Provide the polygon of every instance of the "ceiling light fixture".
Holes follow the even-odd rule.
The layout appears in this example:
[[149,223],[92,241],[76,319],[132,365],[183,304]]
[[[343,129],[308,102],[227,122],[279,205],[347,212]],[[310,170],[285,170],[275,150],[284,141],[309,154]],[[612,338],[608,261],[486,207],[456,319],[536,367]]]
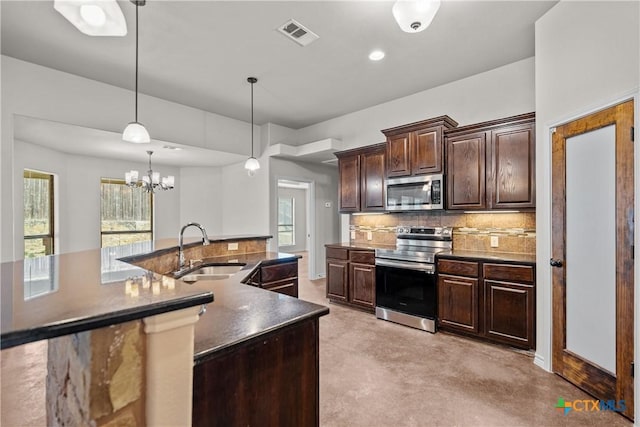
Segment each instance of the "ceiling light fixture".
[[116,0],[54,0],[54,9],[62,15],[80,31],[85,34],[92,36],[124,36],[128,33],[125,19],[121,9]]
[[261,167],[258,161],[254,156],[254,112],[253,89],[253,85],[259,80],[254,77],[248,77],[247,80],[251,85],[251,157],[249,157],[245,163],[245,169],[247,169],[249,176],[254,176],[256,171]]
[[385,57],[385,53],[383,51],[379,50],[373,50],[369,55],[369,59],[372,61],[378,61],[384,58]]
[[154,193],[157,189],[170,190],[174,188],[175,182],[175,177],[171,175],[160,178],[160,173],[152,171],[151,160],[152,151],[146,151],[149,156],[149,168],[146,175],[143,175],[141,179],[139,179],[139,173],[136,169],[125,173],[125,179],[126,185],[133,188],[137,187],[142,188],[145,192]]
[[136,24],[135,47],[135,118],[134,122],[130,122],[124,130],[122,139],[126,142],[135,143],[150,143],[150,136],[144,125],[138,122],[138,59],[139,37],[138,33],[139,25],[138,13],[139,7],[145,5],[145,0],[132,0],[130,1],[136,5]]
[[430,25],[436,14],[440,6],[441,0],[397,0],[393,6],[392,11],[394,17],[401,29],[406,32],[415,33],[423,31]]

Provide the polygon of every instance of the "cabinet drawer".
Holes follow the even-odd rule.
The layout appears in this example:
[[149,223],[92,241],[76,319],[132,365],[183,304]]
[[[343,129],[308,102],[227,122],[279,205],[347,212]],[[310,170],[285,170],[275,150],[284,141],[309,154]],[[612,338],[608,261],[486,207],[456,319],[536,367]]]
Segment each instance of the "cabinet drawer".
[[263,289],[284,294],[295,297],[298,297],[298,279],[285,279],[275,282],[265,283],[262,285]]
[[297,261],[285,263],[265,266],[261,268],[261,282],[264,283],[271,282],[283,279],[297,277],[298,273],[298,265]]
[[450,274],[474,277],[478,277],[479,273],[479,262],[462,261],[442,259],[438,261],[437,268],[438,273],[446,273]]
[[349,253],[349,258],[351,262],[374,265],[375,263],[375,252],[371,251],[367,251],[351,250]]
[[534,266],[501,264],[497,264],[483,263],[483,274],[485,279],[500,280],[515,282],[534,283]]
[[335,259],[348,260],[348,251],[347,249],[337,248],[333,248],[327,247],[326,250],[326,258],[331,258]]

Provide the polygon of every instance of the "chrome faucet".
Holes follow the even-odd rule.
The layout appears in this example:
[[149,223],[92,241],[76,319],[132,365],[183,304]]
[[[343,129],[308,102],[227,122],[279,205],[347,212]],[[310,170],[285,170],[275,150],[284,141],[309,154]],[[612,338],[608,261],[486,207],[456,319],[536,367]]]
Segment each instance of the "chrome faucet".
[[203,245],[205,246],[210,244],[205,228],[201,224],[193,222],[190,222],[182,227],[179,234],[179,247],[178,251],[179,257],[179,270],[183,269],[185,265],[185,260],[183,246],[183,236],[185,229],[191,226],[195,226],[195,227],[199,228],[202,233],[203,239]]

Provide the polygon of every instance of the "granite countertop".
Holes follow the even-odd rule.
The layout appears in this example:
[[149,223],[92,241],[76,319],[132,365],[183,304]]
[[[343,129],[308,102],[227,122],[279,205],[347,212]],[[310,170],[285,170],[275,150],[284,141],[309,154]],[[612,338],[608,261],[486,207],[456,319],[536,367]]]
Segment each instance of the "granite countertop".
[[322,316],[329,313],[329,308],[292,297],[241,283],[260,265],[288,262],[300,257],[290,254],[268,252],[229,257],[231,256],[208,258],[202,262],[235,262],[246,263],[242,270],[225,280],[201,280],[191,285],[194,289],[214,291],[215,302],[207,305],[207,309],[195,326],[195,363],[205,360],[208,355],[288,325],[310,318]]
[[536,256],[533,254],[524,254],[501,252],[466,251],[460,250],[454,250],[437,253],[437,258],[470,259],[486,261],[497,261],[510,263],[514,263],[536,265]]
[[[195,347],[196,361],[209,354],[298,321],[327,314],[329,308],[241,283],[260,265],[281,263],[299,259],[299,255],[269,252],[207,258],[203,262],[244,264],[239,272],[224,280],[202,280],[191,284],[141,268],[119,260],[126,256],[134,257],[141,253],[149,254],[166,243],[159,241],[85,251],[1,264],[1,330],[0,343],[2,349],[142,318],[188,307],[207,304],[207,309],[195,326]],[[137,292],[129,292],[128,278],[136,277],[133,288],[137,288]]]
[[379,249],[395,249],[397,245],[393,244],[385,244],[367,243],[353,242],[355,243],[349,242],[344,242],[338,243],[325,244],[325,247],[337,248],[352,249],[372,250]]
[[[1,323],[0,348],[4,349],[26,343],[60,336],[138,319],[180,309],[209,303],[214,299],[211,290],[194,289],[184,282],[155,274],[150,271],[117,260],[119,253],[134,250],[134,244],[115,248],[98,249],[4,263],[0,265],[1,285]],[[139,283],[133,286],[135,292],[127,292],[126,279],[135,276]]]

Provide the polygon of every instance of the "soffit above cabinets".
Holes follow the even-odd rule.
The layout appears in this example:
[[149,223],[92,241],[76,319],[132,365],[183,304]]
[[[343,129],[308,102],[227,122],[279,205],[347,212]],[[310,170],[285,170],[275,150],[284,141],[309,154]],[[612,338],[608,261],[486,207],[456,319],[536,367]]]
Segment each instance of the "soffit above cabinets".
[[342,149],[342,141],[331,138],[321,140],[297,146],[279,143],[268,147],[264,154],[266,156],[316,163],[321,163],[337,165],[337,159],[333,154]]

